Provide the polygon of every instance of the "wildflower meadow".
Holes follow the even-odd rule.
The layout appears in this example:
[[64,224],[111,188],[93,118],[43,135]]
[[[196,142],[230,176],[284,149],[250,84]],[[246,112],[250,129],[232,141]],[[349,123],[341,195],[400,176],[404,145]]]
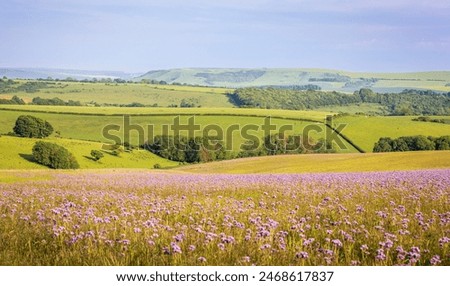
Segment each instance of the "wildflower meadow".
[[21,180],[0,184],[0,264],[5,265],[450,265],[450,170],[397,171],[391,172],[255,175],[211,175],[132,170],[111,170],[99,172],[91,171],[65,172],[36,171],[48,176],[41,180],[23,173]]

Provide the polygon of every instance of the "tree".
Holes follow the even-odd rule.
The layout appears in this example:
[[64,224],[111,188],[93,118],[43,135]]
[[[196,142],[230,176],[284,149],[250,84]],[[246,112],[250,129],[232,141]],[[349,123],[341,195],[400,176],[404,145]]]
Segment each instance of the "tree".
[[435,149],[438,150],[450,150],[450,136],[441,136],[443,137],[436,138],[433,140],[435,144]]
[[392,146],[392,139],[388,137],[383,137],[385,138],[380,138],[378,142],[375,143],[373,150],[373,152],[391,152],[393,151]]
[[50,136],[53,131],[52,125],[48,122],[30,115],[20,115],[17,120],[13,129],[15,134],[21,137],[36,138],[44,138]]
[[435,148],[435,143],[426,137],[421,135],[416,137],[415,138],[415,150],[434,150]]
[[101,151],[97,150],[91,150],[90,156],[91,155],[93,157],[94,161],[97,161],[104,157],[104,155]]
[[371,102],[371,98],[372,99],[376,97],[376,95],[371,89],[365,88],[361,88],[359,92],[360,99],[361,97],[362,102]]
[[11,100],[14,104],[21,105],[25,105],[25,101],[24,103],[23,99],[19,98],[18,96],[14,95],[11,99]]
[[37,141],[32,150],[33,157],[36,162],[54,169],[75,169],[79,168],[79,164],[73,155],[65,148],[56,144],[42,141]]
[[409,151],[410,149],[407,143],[403,137],[401,137],[395,140],[392,140],[392,150],[395,151],[403,152],[405,151]]

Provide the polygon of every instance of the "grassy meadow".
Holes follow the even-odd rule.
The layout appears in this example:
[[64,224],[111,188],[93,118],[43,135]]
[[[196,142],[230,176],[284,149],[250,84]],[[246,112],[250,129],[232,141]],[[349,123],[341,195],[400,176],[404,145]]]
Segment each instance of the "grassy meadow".
[[[79,101],[83,103],[95,102],[99,104],[129,104],[135,102],[147,105],[159,104],[158,106],[166,107],[170,105],[180,105],[181,100],[194,98],[198,101],[198,105],[212,107],[233,107],[225,93],[233,91],[229,89],[166,85],[157,85],[137,83],[130,84],[124,83],[97,83],[69,82],[66,81],[62,82],[49,82],[48,88],[42,88],[38,91],[33,93],[19,92],[1,94],[2,98],[9,98],[14,94],[30,103],[34,97],[49,98],[57,97],[66,101],[70,100]],[[18,80],[17,86],[27,81]]]
[[[367,152],[372,152],[375,143],[382,137],[386,137],[397,138],[403,136],[412,136],[419,135],[432,136],[436,137],[450,135],[450,124],[445,124],[430,122],[425,122],[413,121],[412,119],[419,117],[417,116],[347,116],[337,117],[334,121],[335,124],[346,124],[346,128],[342,130],[342,133],[351,139],[354,143]],[[432,117],[430,118],[450,119],[450,116],[440,116],[438,117]]]

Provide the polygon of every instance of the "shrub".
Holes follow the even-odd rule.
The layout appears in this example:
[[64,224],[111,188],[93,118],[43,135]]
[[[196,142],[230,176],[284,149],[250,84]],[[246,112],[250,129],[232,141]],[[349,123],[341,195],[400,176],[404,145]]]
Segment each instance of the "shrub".
[[16,135],[21,137],[36,138],[44,138],[49,136],[53,132],[53,128],[50,123],[39,118],[29,115],[22,115],[17,118],[13,131]]
[[37,141],[32,150],[33,157],[36,162],[54,169],[78,169],[79,165],[74,156],[65,148],[56,144],[42,141]]
[[91,150],[90,156],[91,155],[93,157],[94,161],[97,161],[104,157],[104,155],[101,151],[97,150]]
[[153,168],[156,169],[161,169],[162,168],[161,165],[157,163],[158,164],[154,164]]

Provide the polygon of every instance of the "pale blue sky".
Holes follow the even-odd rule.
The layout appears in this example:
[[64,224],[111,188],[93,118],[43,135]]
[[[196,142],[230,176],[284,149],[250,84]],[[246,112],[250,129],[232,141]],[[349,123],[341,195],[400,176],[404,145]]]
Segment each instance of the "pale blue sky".
[[39,67],[144,72],[149,70],[182,67],[271,67],[328,68],[355,71],[403,71],[450,70],[450,0],[380,0],[376,1],[358,0],[248,0],[198,0],[190,1],[175,0],[155,1],[133,0],[126,1],[74,0],[63,1],[53,0],[0,0],[0,67]]

